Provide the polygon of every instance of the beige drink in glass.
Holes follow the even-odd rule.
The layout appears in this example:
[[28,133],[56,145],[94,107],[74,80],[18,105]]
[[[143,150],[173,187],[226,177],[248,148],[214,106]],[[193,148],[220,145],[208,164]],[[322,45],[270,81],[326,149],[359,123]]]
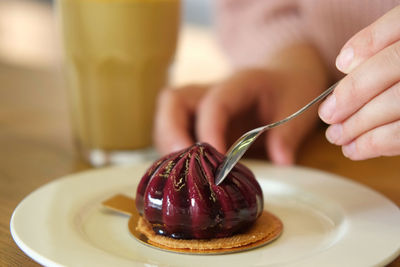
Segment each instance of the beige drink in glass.
[[125,155],[152,145],[152,130],[156,96],[160,89],[166,85],[169,67],[173,59],[176,46],[180,18],[179,13],[180,5],[179,0],[58,0],[57,10],[59,14],[64,53],[64,68],[71,106],[74,133],[81,152],[93,165],[103,165],[114,161],[113,157],[117,158],[119,153]]

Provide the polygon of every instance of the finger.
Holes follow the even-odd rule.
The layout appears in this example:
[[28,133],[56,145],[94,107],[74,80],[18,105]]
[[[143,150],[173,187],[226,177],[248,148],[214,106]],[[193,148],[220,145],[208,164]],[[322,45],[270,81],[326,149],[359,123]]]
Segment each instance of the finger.
[[358,110],[364,105],[377,95],[399,81],[400,57],[400,41],[382,50],[345,77],[342,80],[331,95],[320,105],[319,114],[322,120],[329,124],[333,124],[342,122]]
[[222,153],[226,153],[226,132],[229,124],[236,115],[249,109],[252,105],[257,104],[256,97],[262,97],[262,91],[267,91],[259,88],[265,87],[267,83],[265,76],[265,72],[252,70],[246,72],[240,73],[218,85],[213,87],[204,98],[199,106],[197,113],[196,130],[197,136],[200,141],[209,143]]
[[[223,85],[213,88],[210,92],[202,101],[199,107],[196,127],[196,131],[198,139],[203,142],[207,142],[214,146],[216,149],[222,153],[226,152],[226,131],[230,121],[237,113],[245,110],[250,105],[251,101],[245,101],[238,103],[237,99],[243,99],[243,93],[247,90],[236,90],[227,85]],[[228,94],[231,97],[227,97]],[[251,100],[248,97],[247,100]]]
[[272,162],[278,165],[293,165],[295,162],[295,151],[293,147],[287,144],[287,138],[283,135],[275,131],[271,131],[269,134],[268,132],[266,137],[267,141],[266,143],[267,145],[266,149],[270,159]]
[[[311,107],[308,111],[301,116],[288,122],[285,124],[276,128],[271,129],[266,136],[266,150],[272,162],[282,165],[290,165],[295,163],[295,156],[299,146],[307,135],[312,130],[316,123],[317,119],[317,107]],[[285,101],[277,106],[280,107],[275,116],[274,121],[280,120],[294,112],[293,107],[298,106],[298,97],[293,98],[285,97]],[[308,102],[305,98],[304,103]]]
[[339,70],[345,73],[349,73],[364,62],[369,58],[386,47],[392,44],[400,39],[400,28],[399,24],[400,14],[400,5],[390,11],[373,23],[356,34],[345,44],[336,60],[336,65]]
[[377,127],[396,121],[400,119],[400,83],[397,84],[388,89],[373,99],[365,105],[362,108],[341,124],[335,124],[329,127],[326,132],[326,136],[329,141],[337,145],[343,145],[348,143],[360,135]]
[[202,96],[207,88],[204,86],[193,85],[178,89],[167,89],[160,93],[155,117],[154,136],[153,136],[155,144],[161,154],[165,154],[182,149],[190,145],[194,142],[190,133],[191,131],[192,123],[191,118]]
[[226,129],[230,115],[231,111],[225,108],[221,96],[223,90],[216,88],[212,88],[212,93],[206,96],[199,107],[197,120],[196,127],[197,138],[202,142],[206,142],[214,146],[219,152],[224,153],[226,152],[226,143],[225,139],[226,133]]
[[347,157],[353,160],[362,160],[382,156],[389,156],[400,155],[400,120],[392,123],[381,126],[370,131],[362,135],[349,144],[342,147],[343,154]]
[[162,91],[159,100],[158,109],[157,109],[155,118],[154,141],[160,153],[165,154],[178,150],[190,145],[193,141],[189,133],[189,120],[190,112],[186,106],[181,104],[180,92],[173,90]]

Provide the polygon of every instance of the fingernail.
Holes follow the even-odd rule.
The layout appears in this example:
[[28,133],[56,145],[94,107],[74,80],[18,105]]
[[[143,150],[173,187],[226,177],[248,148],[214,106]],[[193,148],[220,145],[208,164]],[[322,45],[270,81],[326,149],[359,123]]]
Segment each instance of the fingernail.
[[341,124],[333,124],[327,129],[326,133],[326,137],[330,143],[335,144],[337,144],[337,141],[341,139],[343,128]]
[[319,114],[322,120],[326,121],[324,122],[329,122],[329,121],[333,115],[334,112],[336,107],[336,98],[334,94],[331,94],[321,105],[319,110]]
[[336,60],[336,65],[339,70],[343,72],[347,72],[345,71],[349,68],[354,57],[354,51],[352,47],[350,46],[342,50]]
[[355,142],[351,142],[351,143],[347,145],[342,147],[342,151],[344,155],[348,158],[353,157],[351,156],[355,155],[356,151],[356,146]]

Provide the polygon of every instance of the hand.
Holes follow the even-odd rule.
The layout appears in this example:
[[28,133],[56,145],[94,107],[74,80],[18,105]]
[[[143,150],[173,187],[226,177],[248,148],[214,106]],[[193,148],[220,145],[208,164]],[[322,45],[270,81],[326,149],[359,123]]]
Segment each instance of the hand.
[[[217,148],[220,152],[225,153],[228,146],[244,133],[256,127],[280,120],[298,109],[319,94],[322,88],[326,87],[324,76],[321,72],[321,65],[309,62],[300,67],[292,62],[308,62],[306,59],[312,58],[309,48],[301,48],[297,47],[291,51],[303,51],[302,55],[295,61],[296,56],[285,50],[285,57],[279,57],[279,65],[286,60],[290,63],[290,67],[281,65],[263,69],[249,69],[238,72],[222,82],[210,85],[191,85],[176,89],[164,90],[160,95],[155,125],[154,137],[155,143],[161,153],[167,153],[189,146],[196,140],[210,143]],[[265,137],[265,144],[268,155],[273,162],[279,164],[292,164],[295,160],[295,152],[303,139],[317,120],[316,109],[309,111],[300,117],[284,125],[268,131]],[[318,67],[314,72],[313,67]]]
[[400,29],[399,25],[400,15],[400,5],[390,11],[371,25],[359,32],[346,43],[337,59],[336,64],[339,70],[348,74],[340,83],[333,93],[320,105],[319,114],[322,120],[331,125],[326,132],[326,137],[330,142],[341,146],[344,155],[354,160],[361,160],[381,156],[387,156],[400,155]]

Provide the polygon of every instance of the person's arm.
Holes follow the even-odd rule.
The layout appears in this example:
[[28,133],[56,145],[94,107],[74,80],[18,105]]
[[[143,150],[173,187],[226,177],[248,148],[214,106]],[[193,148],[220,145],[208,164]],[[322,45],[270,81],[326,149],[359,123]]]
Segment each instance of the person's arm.
[[[281,119],[297,110],[319,94],[328,84],[328,75],[322,59],[319,53],[306,36],[299,7],[296,0],[271,0],[267,1],[251,0],[218,0],[217,5],[217,28],[223,48],[234,66],[235,72],[224,80],[208,85],[189,85],[175,90],[167,89],[161,94],[157,112],[154,136],[156,145],[163,154],[186,147],[196,141],[208,142],[216,147],[219,151],[224,152],[232,142],[246,131]],[[307,133],[311,131],[317,120],[316,106],[313,111],[308,112],[283,126],[273,129],[266,134],[264,143],[267,153],[272,161],[279,164],[291,164],[295,162],[296,150]]]

